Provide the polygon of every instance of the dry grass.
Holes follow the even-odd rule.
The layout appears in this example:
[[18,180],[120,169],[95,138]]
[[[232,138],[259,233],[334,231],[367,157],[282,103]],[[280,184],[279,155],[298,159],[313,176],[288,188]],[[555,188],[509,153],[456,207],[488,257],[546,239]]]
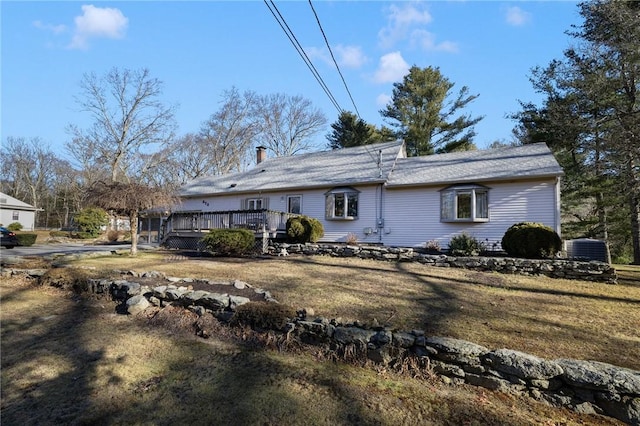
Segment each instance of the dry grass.
[[[439,382],[414,379],[378,369],[362,368],[318,359],[309,354],[291,354],[251,349],[235,341],[222,338],[201,339],[147,324],[144,319],[114,314],[115,307],[108,301],[79,298],[60,289],[34,287],[26,280],[2,278],[0,282],[2,339],[1,399],[0,414],[5,425],[227,424],[250,425],[348,425],[353,424],[374,425],[423,424],[446,425],[586,425],[620,424],[604,417],[580,415],[521,398],[466,386],[447,386]],[[237,261],[217,261],[197,264],[201,273],[206,274],[205,264],[216,264],[232,275]],[[316,272],[339,267],[312,263]],[[277,262],[278,266],[296,265]],[[158,262],[148,258],[143,262]]]
[[621,267],[622,281],[617,286],[581,281],[485,273],[407,263],[390,263],[368,260],[321,257],[296,257],[263,259],[189,258],[170,252],[153,252],[132,258],[125,255],[83,260],[82,264],[105,268],[163,271],[173,276],[222,279],[239,279],[270,291],[278,301],[296,308],[312,308],[317,315],[330,318],[355,319],[371,324],[377,322],[401,330],[422,329],[430,334],[464,339],[492,348],[510,348],[550,359],[567,358],[595,360],[640,370],[640,276],[640,267]]

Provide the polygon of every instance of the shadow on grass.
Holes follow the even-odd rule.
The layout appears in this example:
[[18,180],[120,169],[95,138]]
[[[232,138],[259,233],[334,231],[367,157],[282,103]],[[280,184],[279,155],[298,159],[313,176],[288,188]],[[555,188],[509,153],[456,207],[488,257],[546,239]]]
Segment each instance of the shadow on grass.
[[[308,414],[311,424],[355,423],[374,424],[376,418],[339,386],[340,378],[326,375],[316,383],[306,383],[309,377],[300,376],[295,367],[284,365],[267,351],[255,350],[239,345],[212,345],[196,340],[193,336],[159,333],[158,354],[151,349],[146,354],[125,346],[119,347],[117,334],[110,334],[98,346],[94,335],[91,344],[87,343],[88,324],[105,311],[94,308],[96,300],[77,298],[41,303],[33,311],[27,301],[36,289],[26,288],[3,290],[3,306],[20,301],[25,309],[2,313],[2,402],[0,413],[3,425],[126,424],[291,424],[291,420]],[[141,374],[149,377],[134,385],[127,383],[127,371],[135,367],[128,361],[146,357],[153,366]],[[327,412],[313,408],[313,394],[305,391],[309,386],[314,389],[321,388],[330,397]],[[113,346],[123,355],[114,360]],[[109,316],[113,316],[114,305],[108,304]],[[66,294],[61,292],[51,298],[64,298]],[[137,332],[150,332],[144,327],[138,327]],[[135,321],[127,321],[128,326],[135,327]]]
[[[108,316],[93,306],[94,300],[76,299],[39,302],[38,306],[29,304],[33,289],[23,288],[6,291],[3,283],[3,304],[21,303],[23,310],[11,309],[2,315],[2,423],[7,425],[112,424],[232,424],[245,425],[284,424],[288,425],[407,424],[485,424],[490,425],[531,424],[530,419],[537,419],[535,410],[520,406],[514,418],[509,418],[511,400],[505,401],[503,409],[496,408],[497,399],[489,400],[488,392],[441,394],[417,381],[408,384],[390,376],[325,361],[320,362],[308,355],[284,355],[271,350],[257,349],[232,341],[212,339],[205,341],[194,337],[143,326],[131,319],[116,321],[111,306],[107,306]],[[126,339],[145,339],[142,349]],[[438,287],[438,299],[448,297],[447,291]],[[131,370],[141,370],[132,383]],[[116,328],[115,333],[104,333],[105,328]],[[63,292],[49,297],[63,299]]]
[[[104,358],[101,350],[91,351],[83,346],[81,326],[89,313],[83,300],[73,301],[65,301],[66,308],[62,314],[59,308],[53,313],[41,310],[40,306],[32,307],[27,304],[21,312],[8,318],[5,310],[2,316],[2,404],[1,415],[3,424],[14,425],[69,424],[82,412],[90,407],[91,377],[96,373],[95,366]],[[11,292],[8,297],[3,296],[2,302],[5,307],[18,299],[29,299],[28,293],[34,289],[26,287]],[[118,381],[117,375],[112,375],[109,380]]]
[[[423,325],[426,332],[433,333],[444,332],[447,328],[447,324],[454,316],[459,315],[459,307],[461,303],[458,293],[451,287],[451,283],[458,284],[473,284],[472,280],[447,277],[444,283],[442,277],[429,274],[427,269],[418,273],[409,269],[407,263],[399,262],[393,263],[385,263],[392,268],[382,270],[374,266],[352,265],[340,265],[322,264],[323,267],[347,268],[352,271],[354,275],[360,275],[366,277],[366,273],[399,273],[425,286],[431,297],[415,297],[411,295],[403,296],[407,301],[415,305],[415,312]],[[369,293],[363,292],[354,285],[343,289],[359,296],[362,300],[366,300]],[[287,262],[306,264],[314,264],[312,260],[301,258],[288,258]],[[393,301],[389,301],[389,309],[393,311]],[[381,292],[378,296],[386,296]],[[336,286],[335,282],[330,284]]]

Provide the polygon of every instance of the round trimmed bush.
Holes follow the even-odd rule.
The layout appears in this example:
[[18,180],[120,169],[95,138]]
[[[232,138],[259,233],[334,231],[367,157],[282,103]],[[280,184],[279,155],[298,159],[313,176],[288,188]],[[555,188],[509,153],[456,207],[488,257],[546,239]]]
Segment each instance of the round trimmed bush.
[[306,219],[309,226],[309,233],[308,238],[309,242],[316,242],[324,236],[324,229],[322,224],[319,220],[315,218],[307,217]]
[[317,242],[324,234],[323,224],[317,219],[305,216],[296,216],[288,219],[286,225],[286,233],[292,243],[297,243]]
[[215,255],[230,256],[243,255],[248,253],[253,249],[255,242],[255,236],[252,231],[245,229],[212,229],[201,240],[207,251]]
[[292,217],[287,220],[286,227],[286,232],[291,242],[298,243],[305,243],[305,228],[301,221],[301,217]]
[[550,227],[541,223],[529,222],[523,222],[512,225],[505,233],[501,242],[502,248],[509,256],[525,258],[541,259],[554,256],[562,249],[562,242],[559,235]]

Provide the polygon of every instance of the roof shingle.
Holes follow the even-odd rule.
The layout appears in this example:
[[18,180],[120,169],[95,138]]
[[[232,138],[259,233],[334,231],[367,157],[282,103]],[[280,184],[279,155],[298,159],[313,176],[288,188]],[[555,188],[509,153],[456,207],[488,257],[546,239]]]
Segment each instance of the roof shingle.
[[458,152],[420,157],[412,157],[399,159],[387,182],[388,187],[465,183],[486,181],[503,180],[518,178],[551,177],[564,175],[562,169],[545,143],[527,144],[527,145],[484,150]]

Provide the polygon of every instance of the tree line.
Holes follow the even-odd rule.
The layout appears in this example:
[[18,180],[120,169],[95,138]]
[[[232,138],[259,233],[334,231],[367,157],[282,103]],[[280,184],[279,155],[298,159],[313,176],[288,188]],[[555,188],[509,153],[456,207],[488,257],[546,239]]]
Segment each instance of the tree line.
[[521,143],[547,142],[565,170],[562,190],[563,236],[567,238],[578,237],[600,238],[610,243],[613,257],[621,262],[640,264],[640,2],[615,0],[581,2],[578,6],[583,23],[566,32],[573,38],[573,46],[565,50],[562,58],[553,60],[546,67],[534,67],[530,79],[534,87],[544,98],[541,105],[521,101],[522,110],[512,116],[517,122],[515,133]]
[[[62,227],[68,225],[73,214],[91,203],[133,217],[141,210],[173,201],[170,191],[197,177],[241,171],[254,164],[255,146],[266,146],[272,156],[285,156],[316,149],[336,149],[403,138],[409,157],[474,149],[475,125],[484,117],[465,114],[464,109],[479,96],[464,86],[458,90],[436,67],[421,68],[413,65],[400,82],[394,83],[391,100],[380,113],[388,127],[371,125],[350,111],[342,111],[330,127],[325,148],[314,145],[314,137],[326,128],[327,118],[305,97],[282,94],[261,95],[233,87],[221,94],[218,109],[205,120],[197,131],[176,136],[175,107],[160,102],[163,83],[151,76],[149,70],[112,70],[101,76],[91,73],[83,75],[76,100],[81,110],[90,116],[92,124],[86,129],[70,124],[65,149],[71,161],[62,158],[38,138],[7,137],[0,177],[2,191],[44,210],[37,215],[37,227]],[[576,43],[550,64],[533,68],[529,77],[534,88],[545,96],[541,106],[521,100],[521,110],[510,115],[516,122],[512,144],[547,142],[565,171],[562,188],[563,236],[567,238],[586,237],[601,238],[610,243],[614,258],[640,263],[640,122],[639,77],[640,3],[620,0],[589,0],[577,5],[584,22],[568,31]],[[144,200],[136,200],[135,194],[145,193]]]

